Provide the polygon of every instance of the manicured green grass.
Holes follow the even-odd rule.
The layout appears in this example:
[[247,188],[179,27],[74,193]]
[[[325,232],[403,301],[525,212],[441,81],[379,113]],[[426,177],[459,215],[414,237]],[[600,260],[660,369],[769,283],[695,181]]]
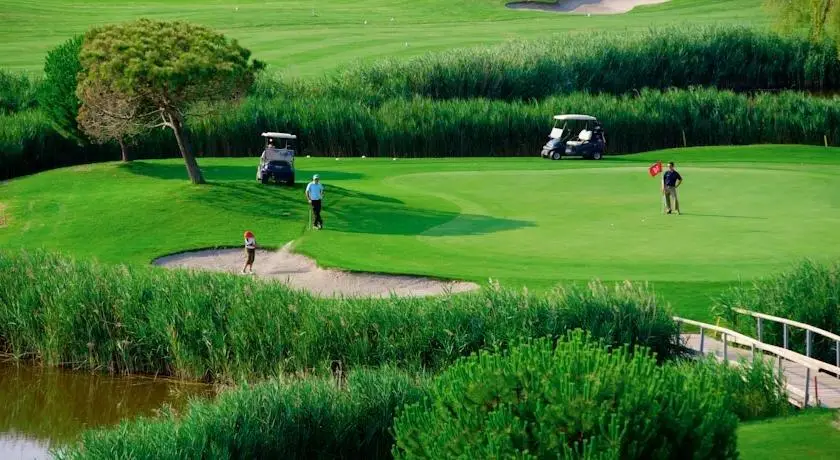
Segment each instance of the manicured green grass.
[[638,29],[673,24],[768,24],[768,17],[760,7],[762,0],[674,0],[664,4],[641,7],[625,15],[588,17],[506,9],[504,0],[470,0],[466,1],[428,0],[403,1],[385,0],[352,1],[348,0],[322,1],[187,0],[98,1],[94,0],[5,0],[0,18],[0,68],[41,71],[46,50],[94,25],[132,20],[141,17],[195,22],[216,28],[235,38],[274,68],[297,74],[315,74],[358,60],[370,60],[386,56],[408,57],[434,50],[484,45],[516,38],[542,38],[571,31]]
[[[547,288],[559,282],[591,279],[648,281],[683,315],[708,320],[710,298],[738,279],[749,279],[788,267],[801,259],[832,260],[840,256],[835,229],[840,225],[840,149],[796,146],[755,146],[677,150],[610,158],[597,162],[572,160],[556,162],[534,159],[337,160],[298,158],[299,181],[318,171],[326,184],[324,232],[306,232],[307,214],[301,182],[294,189],[256,184],[254,159],[201,159],[210,185],[195,188],[187,183],[183,166],[177,160],[143,161],[129,165],[101,164],[57,170],[11,181],[0,187],[8,227],[0,229],[0,247],[40,247],[110,262],[145,264],[160,255],[195,248],[239,245],[243,230],[254,230],[261,245],[278,247],[296,238],[299,249],[324,265],[356,270],[418,274],[482,281],[492,277],[511,287]],[[662,215],[658,181],[647,175],[646,167],[655,160],[675,160],[686,181],[680,191],[684,216]]]
[[738,429],[738,445],[742,460],[762,460],[766,459],[781,460],[797,460],[801,459],[818,460],[836,459],[840,450],[840,428],[836,411],[812,410],[796,416],[743,424]]

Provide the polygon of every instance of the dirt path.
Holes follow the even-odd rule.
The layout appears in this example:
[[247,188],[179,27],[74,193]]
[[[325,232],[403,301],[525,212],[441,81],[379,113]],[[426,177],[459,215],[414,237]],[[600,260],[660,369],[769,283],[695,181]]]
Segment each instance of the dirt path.
[[[319,268],[315,261],[291,251],[291,243],[278,251],[258,250],[254,266],[257,277],[279,280],[294,288],[308,291],[316,295],[327,297],[334,296],[386,297],[392,294],[399,296],[427,296],[470,291],[479,288],[475,283],[455,281],[443,281],[422,277],[350,272]],[[239,274],[245,261],[243,249],[221,249],[190,252],[166,256],[153,261],[154,265],[172,268],[187,268]]]
[[641,5],[658,4],[667,2],[669,0],[561,0],[555,3],[527,1],[523,1],[507,3],[506,6],[512,9],[523,9],[565,13],[608,14],[618,14],[627,13],[635,7]]

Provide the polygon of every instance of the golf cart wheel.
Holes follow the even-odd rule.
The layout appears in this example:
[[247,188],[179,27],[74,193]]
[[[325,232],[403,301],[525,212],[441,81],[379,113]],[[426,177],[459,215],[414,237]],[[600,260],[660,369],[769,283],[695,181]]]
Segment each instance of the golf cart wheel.
[[268,184],[269,180],[269,177],[266,175],[262,175],[260,179],[260,182],[263,184]]
[[551,152],[551,159],[554,160],[560,160],[561,158],[561,153],[558,151],[555,151]]
[[296,176],[292,175],[287,179],[286,184],[289,186],[294,186],[295,182],[295,177]]
[[602,153],[600,152],[594,152],[591,157],[592,159],[597,160],[601,160],[602,158]]

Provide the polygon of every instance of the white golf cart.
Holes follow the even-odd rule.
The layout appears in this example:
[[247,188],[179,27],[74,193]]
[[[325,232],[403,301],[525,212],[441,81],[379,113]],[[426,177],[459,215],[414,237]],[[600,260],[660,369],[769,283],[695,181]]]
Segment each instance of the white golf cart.
[[259,182],[266,184],[273,178],[276,183],[285,183],[289,185],[294,185],[295,179],[294,159],[297,146],[297,136],[287,133],[265,132],[260,135],[265,139],[265,147],[261,155],[259,165],[257,169],[256,177]]
[[603,129],[599,121],[594,116],[575,114],[554,115],[554,126],[549,135],[549,140],[543,147],[541,151],[541,157],[559,161],[563,156],[579,156],[591,159],[600,160],[605,152],[606,142]]

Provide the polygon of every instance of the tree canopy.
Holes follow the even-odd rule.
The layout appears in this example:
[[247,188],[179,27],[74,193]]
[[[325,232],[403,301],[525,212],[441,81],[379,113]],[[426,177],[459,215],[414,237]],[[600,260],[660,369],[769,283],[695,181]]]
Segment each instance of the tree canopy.
[[123,136],[158,127],[172,128],[192,183],[204,183],[203,177],[190,147],[183,123],[189,117],[203,115],[193,109],[201,103],[239,100],[253,85],[257,72],[265,66],[259,61],[251,60],[251,52],[219,33],[205,27],[183,22],[166,22],[141,19],[133,22],[96,28],[86,33],[80,56],[82,69],[76,94],[81,101],[80,116],[86,120],[84,128],[92,137],[118,140]]
[[44,80],[40,86],[38,94],[38,102],[43,111],[47,114],[58,132],[65,137],[81,143],[85,140],[78,127],[76,119],[78,114],[80,102],[76,94],[78,75],[81,70],[79,55],[82,47],[83,35],[76,35],[48,52],[45,60],[44,73]]
[[828,36],[835,39],[840,39],[840,0],[765,0],[768,7],[776,13],[777,23],[781,28],[789,31],[799,27],[806,27],[812,39],[818,40]]

